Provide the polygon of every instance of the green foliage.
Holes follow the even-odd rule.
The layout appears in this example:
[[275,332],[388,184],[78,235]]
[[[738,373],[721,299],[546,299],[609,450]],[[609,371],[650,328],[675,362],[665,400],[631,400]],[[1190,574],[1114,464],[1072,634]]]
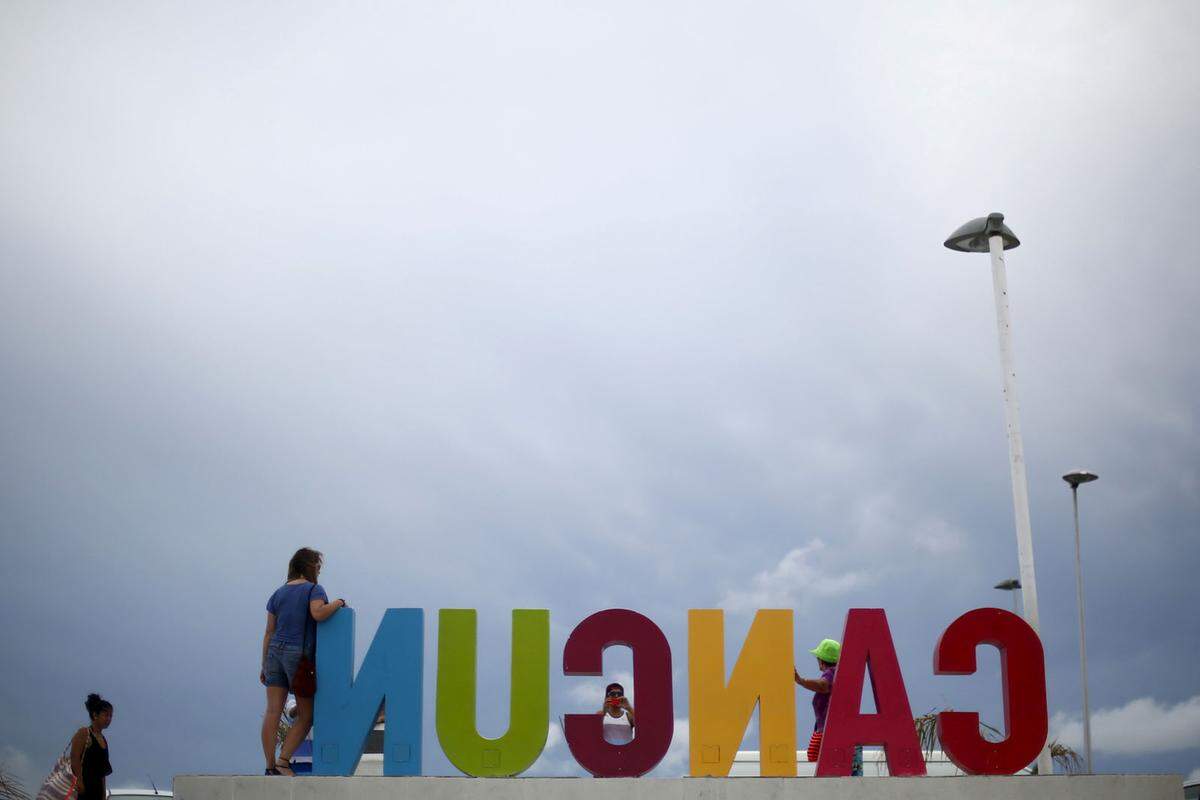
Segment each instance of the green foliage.
[[9,770],[6,765],[0,765],[0,800],[30,800],[30,796],[25,790],[20,782]]
[[[913,718],[922,750],[929,754],[940,747],[937,735],[937,715],[940,710],[935,708],[927,713]],[[1051,741],[1050,746],[1051,757],[1059,769],[1069,774],[1076,774],[1082,770],[1082,759],[1078,753],[1071,748],[1057,741]],[[980,721],[980,734],[990,741],[999,741],[1005,737],[999,729]],[[1035,765],[1033,774],[1037,774]]]
[[1069,747],[1057,741],[1051,741],[1050,746],[1050,751],[1052,759],[1059,768],[1069,774],[1075,774],[1082,771],[1083,766],[1083,762],[1080,754]]

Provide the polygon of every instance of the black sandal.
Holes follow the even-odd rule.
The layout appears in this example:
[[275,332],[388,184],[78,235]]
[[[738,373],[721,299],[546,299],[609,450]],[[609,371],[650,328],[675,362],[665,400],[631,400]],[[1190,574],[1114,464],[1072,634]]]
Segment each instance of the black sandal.
[[[275,769],[278,775],[289,777],[295,777],[295,773],[290,763],[290,759],[282,758],[277,758]],[[280,770],[287,770],[285,772]]]
[[282,774],[278,770],[273,767],[264,769],[264,775],[269,776],[279,776]]

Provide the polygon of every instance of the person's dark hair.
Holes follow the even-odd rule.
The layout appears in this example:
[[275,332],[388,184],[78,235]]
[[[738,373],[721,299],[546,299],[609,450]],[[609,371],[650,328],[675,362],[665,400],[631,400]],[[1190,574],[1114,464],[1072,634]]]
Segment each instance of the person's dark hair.
[[106,711],[111,711],[113,707],[111,703],[104,699],[98,694],[93,693],[89,694],[85,702],[85,707],[89,714],[89,717],[93,719],[100,714]]
[[614,682],[609,684],[605,690],[606,695],[610,691],[614,689],[619,689],[624,694],[624,687],[619,683]]
[[833,664],[820,659],[818,659],[819,668],[823,671],[836,666],[836,664]]
[[313,549],[305,547],[296,551],[289,563],[287,581],[302,577],[313,583],[317,583],[317,572],[323,561],[323,554]]

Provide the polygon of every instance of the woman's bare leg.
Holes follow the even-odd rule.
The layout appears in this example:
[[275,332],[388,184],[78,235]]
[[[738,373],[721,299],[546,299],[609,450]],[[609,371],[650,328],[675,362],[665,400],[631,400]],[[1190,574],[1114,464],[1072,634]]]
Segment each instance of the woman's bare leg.
[[275,749],[278,726],[288,694],[287,688],[283,687],[267,686],[266,691],[267,704],[263,719],[261,733],[263,751],[267,770],[275,767]]
[[279,752],[280,759],[289,759],[311,730],[313,719],[313,698],[296,697],[296,715],[293,723]]

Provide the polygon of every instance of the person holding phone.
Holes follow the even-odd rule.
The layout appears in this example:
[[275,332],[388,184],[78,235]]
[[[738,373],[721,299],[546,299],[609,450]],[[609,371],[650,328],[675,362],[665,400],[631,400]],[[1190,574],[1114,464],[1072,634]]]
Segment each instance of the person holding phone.
[[266,687],[267,702],[261,730],[261,741],[266,764],[265,774],[293,776],[289,758],[311,729],[313,716],[313,698],[297,696],[295,719],[276,757],[275,744],[279,722],[302,656],[314,659],[316,636],[316,623],[322,622],[347,605],[342,598],[329,602],[325,589],[317,583],[323,562],[322,553],[309,548],[300,548],[289,562],[287,581],[272,594],[267,604],[267,621],[262,646],[263,655],[259,681]]
[[623,686],[615,682],[609,684],[606,688],[606,695],[604,703],[599,713],[603,715],[603,732],[605,740],[613,744],[625,744],[632,741],[635,724],[635,714],[633,706],[625,696]]

